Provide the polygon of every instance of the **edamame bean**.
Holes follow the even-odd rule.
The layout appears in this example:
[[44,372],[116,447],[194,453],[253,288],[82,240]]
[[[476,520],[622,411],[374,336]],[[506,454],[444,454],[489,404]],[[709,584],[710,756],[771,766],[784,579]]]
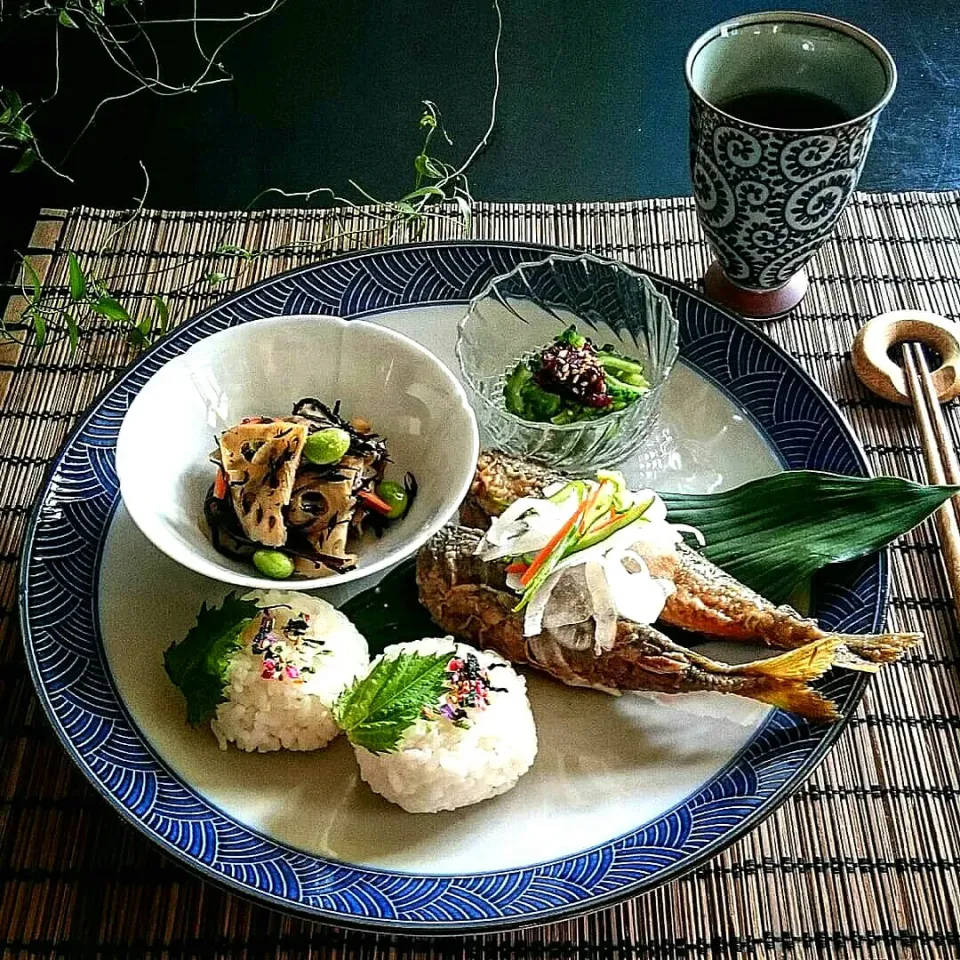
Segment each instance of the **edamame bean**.
[[408,493],[401,484],[391,481],[383,481],[376,488],[377,496],[391,507],[390,512],[384,516],[391,520],[399,519],[406,513],[408,506]]
[[303,456],[310,462],[316,465],[326,465],[338,462],[345,456],[350,446],[351,439],[349,433],[343,429],[330,427],[316,432],[309,436],[304,445]]
[[252,556],[253,563],[257,570],[265,576],[272,579],[286,579],[292,576],[294,569],[294,562],[290,557],[280,551],[269,549],[259,549]]

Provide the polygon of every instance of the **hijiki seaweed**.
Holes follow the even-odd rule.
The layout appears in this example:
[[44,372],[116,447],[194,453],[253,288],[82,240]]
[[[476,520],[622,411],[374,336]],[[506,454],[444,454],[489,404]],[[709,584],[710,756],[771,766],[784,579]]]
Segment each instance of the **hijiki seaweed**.
[[[311,396],[296,402],[290,415],[283,417],[247,417],[215,439],[216,448],[210,457],[218,471],[204,501],[204,516],[214,548],[228,556],[252,562],[262,574],[282,580],[287,576],[321,576],[353,570],[358,558],[353,551],[365,529],[381,535],[385,525],[403,515],[415,498],[418,486],[412,474],[405,474],[401,491],[402,506],[392,511],[379,491],[400,486],[384,480],[384,471],[390,459],[385,438],[373,432],[370,422],[356,416],[351,422],[341,416],[339,399],[332,407]],[[308,448],[319,432],[326,439],[336,435],[344,445],[327,463]],[[273,556],[264,557],[264,546]]]

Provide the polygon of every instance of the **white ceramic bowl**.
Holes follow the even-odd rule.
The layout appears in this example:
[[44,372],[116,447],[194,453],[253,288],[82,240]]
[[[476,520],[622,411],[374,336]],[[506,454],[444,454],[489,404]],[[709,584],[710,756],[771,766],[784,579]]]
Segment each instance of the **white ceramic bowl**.
[[[242,586],[310,589],[345,583],[380,571],[414,552],[451,517],[469,489],[479,450],[477,425],[463,389],[452,373],[427,350],[401,334],[370,323],[323,316],[290,316],[252,321],[208,337],[162,367],[135,397],[121,427],[117,447],[117,470],[125,507],[144,535],[173,560],[209,578]],[[391,460],[386,477],[400,480],[407,471],[415,475],[420,490],[406,517],[390,526],[380,540],[363,541],[355,570],[321,579],[266,580],[253,566],[218,553],[203,529],[203,501],[215,474],[208,455],[217,447],[215,437],[247,416],[289,414],[296,400],[310,395],[331,404],[340,398],[344,417],[364,416],[387,441]]]

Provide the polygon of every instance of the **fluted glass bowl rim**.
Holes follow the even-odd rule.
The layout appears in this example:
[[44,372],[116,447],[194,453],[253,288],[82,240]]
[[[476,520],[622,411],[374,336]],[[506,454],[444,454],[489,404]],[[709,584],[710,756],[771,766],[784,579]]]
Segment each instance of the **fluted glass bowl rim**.
[[[585,253],[553,253],[541,259],[522,262],[506,273],[495,276],[469,301],[465,312],[458,323],[455,352],[460,372],[473,397],[498,416],[528,429],[562,433],[572,433],[617,422],[635,414],[662,390],[679,357],[679,325],[668,297],[658,290],[646,274],[620,261]],[[652,384],[649,393],[638,401],[621,410],[612,412],[594,420],[579,421],[568,424],[557,424],[527,420],[511,412],[485,394],[467,366],[461,348],[464,341],[464,330],[480,304],[491,296],[499,285],[531,268],[541,267],[557,262],[573,263],[585,261],[603,267],[612,268],[640,282],[655,301],[660,303],[672,332],[672,348],[666,362],[657,368],[658,381]],[[539,302],[535,296],[529,296],[532,302]]]

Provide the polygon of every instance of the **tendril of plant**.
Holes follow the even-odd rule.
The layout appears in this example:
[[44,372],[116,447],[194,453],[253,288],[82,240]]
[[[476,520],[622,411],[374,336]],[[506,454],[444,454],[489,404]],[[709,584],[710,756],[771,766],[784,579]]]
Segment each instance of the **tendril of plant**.
[[[0,150],[15,151],[17,156],[11,172],[23,173],[37,162],[64,179],[73,180],[61,167],[107,105],[145,93],[166,97],[194,93],[203,88],[233,80],[222,59],[225,49],[237,36],[281,7],[288,0],[271,0],[255,11],[226,16],[202,16],[200,0],[193,1],[193,16],[185,17],[148,15],[148,8],[161,7],[155,0],[26,0],[13,11],[0,0],[0,31],[12,30],[15,20],[44,20],[50,24],[53,35],[51,95],[29,102],[17,90],[0,85]],[[76,32],[87,35],[99,51],[130,84],[124,92],[101,98],[60,159],[54,162],[45,156],[36,129],[36,119],[61,87],[61,33]],[[162,62],[157,48],[160,33],[171,34],[179,52],[174,63]],[[187,51],[195,53],[191,64]],[[187,44],[179,45],[181,33]]]
[[[434,143],[438,137],[446,149],[454,147],[437,104],[424,99],[418,125],[424,139],[413,163],[412,189],[398,199],[385,201],[372,195],[354,179],[348,182],[356,198],[345,197],[325,186],[296,192],[272,186],[255,196],[246,209],[257,207],[263,199],[280,197],[307,205],[320,198],[326,207],[338,206],[361,211],[371,225],[348,230],[336,230],[322,239],[297,241],[253,250],[228,242],[225,231],[208,252],[185,254],[151,270],[99,275],[73,251],[68,249],[69,287],[64,293],[44,287],[28,258],[22,256],[22,292],[26,305],[17,323],[9,324],[0,319],[0,338],[41,346],[65,338],[73,355],[83,335],[83,315],[93,314],[123,332],[129,345],[140,350],[166,334],[170,325],[169,299],[153,295],[145,307],[125,304],[112,291],[123,279],[147,279],[215,259],[234,265],[230,274],[214,268],[168,292],[168,297],[201,288],[211,291],[230,281],[237,285],[256,262],[268,257],[293,253],[324,253],[340,242],[376,234],[375,243],[395,243],[405,229],[416,236],[429,220],[457,223],[465,236],[471,235],[473,198],[467,173],[488,145],[495,129],[500,91],[500,48],[503,26],[499,0],[491,0],[496,22],[493,50],[493,85],[488,122],[484,134],[458,165],[435,157]],[[145,184],[136,206],[107,238],[102,251],[107,253],[143,213],[150,184],[148,172],[141,161]],[[67,0],[71,3],[95,4],[97,0]],[[286,0],[274,0],[267,12]],[[252,21],[238,17],[245,26]]]

